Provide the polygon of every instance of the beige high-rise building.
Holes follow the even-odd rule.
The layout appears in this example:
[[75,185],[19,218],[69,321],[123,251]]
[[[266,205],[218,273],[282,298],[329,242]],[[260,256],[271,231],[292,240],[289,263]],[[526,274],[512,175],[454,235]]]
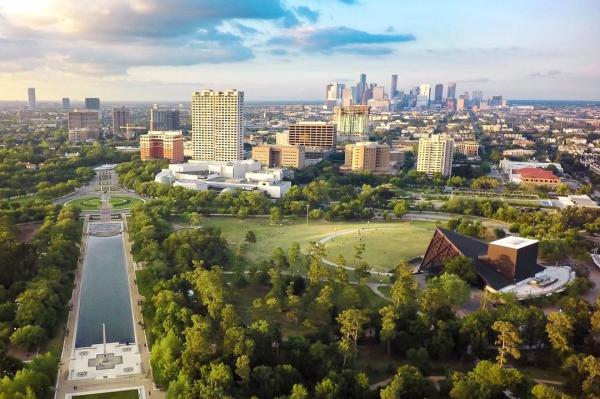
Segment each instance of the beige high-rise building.
[[211,90],[205,90],[193,93],[191,115],[192,122],[193,160],[235,161],[243,159],[243,111],[244,93],[236,90],[217,91]]
[[305,166],[305,151],[304,146],[276,145],[257,145],[252,150],[252,159],[259,161],[263,165],[269,167],[283,167],[300,169]]
[[390,147],[385,144],[381,144],[374,142],[360,142],[353,144],[349,144],[345,146],[345,162],[341,169],[343,171],[381,173],[388,173],[391,171],[390,162]]
[[289,145],[301,145],[307,147],[316,148],[324,150],[334,149],[336,141],[336,130],[334,125],[323,122],[302,122],[294,124],[290,124],[289,128],[288,141]]
[[337,139],[341,141],[363,141],[367,139],[369,134],[369,105],[353,105],[351,106],[335,107],[334,112],[334,121],[336,128]]
[[429,137],[424,137],[419,140],[419,144],[417,164],[417,171],[426,173],[430,177],[436,173],[440,173],[446,177],[451,175],[454,150],[454,141],[448,134],[437,134]]

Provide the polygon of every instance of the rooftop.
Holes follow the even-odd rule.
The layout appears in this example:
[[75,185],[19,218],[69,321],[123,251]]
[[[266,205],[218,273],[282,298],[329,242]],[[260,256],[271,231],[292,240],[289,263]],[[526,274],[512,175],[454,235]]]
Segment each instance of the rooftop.
[[507,236],[507,237],[491,242],[490,245],[495,245],[514,249],[518,249],[523,248],[538,242],[538,240],[535,240],[521,237],[511,236]]
[[513,173],[521,175],[523,177],[531,178],[550,179],[557,179],[557,176],[551,171],[540,168],[532,167],[523,168],[514,170],[513,169]]

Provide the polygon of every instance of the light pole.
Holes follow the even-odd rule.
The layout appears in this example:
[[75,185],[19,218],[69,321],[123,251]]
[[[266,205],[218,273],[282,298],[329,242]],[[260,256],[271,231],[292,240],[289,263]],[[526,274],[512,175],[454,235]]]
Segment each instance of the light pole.
[[310,206],[308,203],[306,206],[306,222],[307,226],[309,222],[309,210]]

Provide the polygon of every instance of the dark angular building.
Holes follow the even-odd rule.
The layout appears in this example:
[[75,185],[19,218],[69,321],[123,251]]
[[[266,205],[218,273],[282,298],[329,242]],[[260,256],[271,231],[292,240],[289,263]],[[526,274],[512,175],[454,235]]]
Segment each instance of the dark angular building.
[[488,243],[438,226],[419,267],[418,271],[433,273],[441,272],[444,262],[457,256],[463,256],[472,259],[476,270],[479,276],[490,289],[497,291],[532,277],[545,269],[537,263],[538,248],[539,244],[537,240],[511,236]]

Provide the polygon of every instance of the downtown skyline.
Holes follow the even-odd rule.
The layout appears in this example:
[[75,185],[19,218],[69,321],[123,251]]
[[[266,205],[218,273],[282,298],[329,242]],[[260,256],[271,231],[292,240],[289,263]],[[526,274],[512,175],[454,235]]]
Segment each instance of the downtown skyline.
[[423,83],[434,84],[457,81],[457,92],[481,90],[488,96],[499,94],[511,99],[542,99],[597,100],[600,89],[600,53],[600,28],[593,22],[600,14],[598,2],[583,0],[556,3],[535,0],[522,5],[515,1],[486,3],[470,1],[428,2],[358,1],[349,0],[279,1],[275,0],[241,1],[212,5],[208,0],[177,0],[160,2],[149,0],[103,0],[86,12],[73,0],[33,0],[26,2],[0,2],[0,100],[26,100],[27,87],[36,87],[37,101],[57,101],[64,97],[75,99],[95,96],[107,101],[188,101],[193,91],[209,88],[220,90],[234,87],[244,91],[249,101],[276,100],[323,100],[323,84],[335,81],[355,85],[360,73],[389,90],[391,74],[398,74],[398,91]]

